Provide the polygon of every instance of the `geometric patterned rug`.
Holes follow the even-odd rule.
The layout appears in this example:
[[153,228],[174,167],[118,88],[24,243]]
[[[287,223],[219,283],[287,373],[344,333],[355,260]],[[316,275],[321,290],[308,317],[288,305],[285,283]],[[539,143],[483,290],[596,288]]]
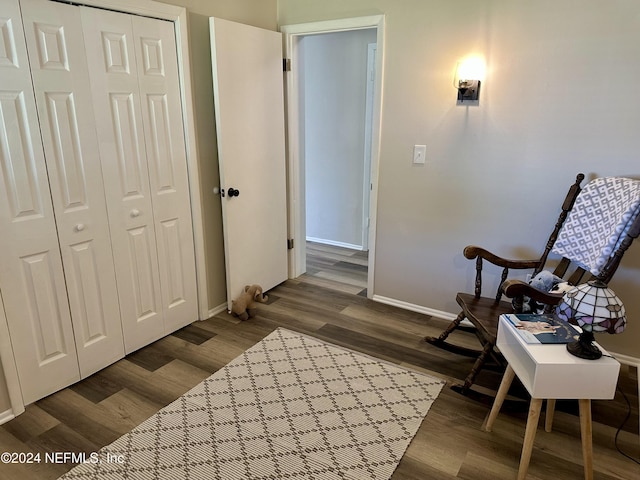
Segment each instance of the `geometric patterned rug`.
[[181,397],[99,452],[61,477],[67,479],[239,479],[388,479],[393,473],[433,402],[443,387],[444,381],[282,328],[278,329]]

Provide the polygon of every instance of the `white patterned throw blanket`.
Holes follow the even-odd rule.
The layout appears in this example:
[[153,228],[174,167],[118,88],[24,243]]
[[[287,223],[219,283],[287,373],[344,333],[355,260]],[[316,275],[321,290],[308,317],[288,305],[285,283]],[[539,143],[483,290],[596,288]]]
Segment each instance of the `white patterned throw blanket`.
[[67,479],[219,479],[223,480],[242,479],[385,479],[390,477],[443,385],[443,381],[284,329],[279,328],[264,339],[197,386],[131,431],[98,452],[97,461],[79,465],[61,478]]
[[603,177],[590,181],[579,194],[552,250],[555,253],[571,259],[594,275],[599,275],[626,235],[640,213],[640,181],[622,177]]

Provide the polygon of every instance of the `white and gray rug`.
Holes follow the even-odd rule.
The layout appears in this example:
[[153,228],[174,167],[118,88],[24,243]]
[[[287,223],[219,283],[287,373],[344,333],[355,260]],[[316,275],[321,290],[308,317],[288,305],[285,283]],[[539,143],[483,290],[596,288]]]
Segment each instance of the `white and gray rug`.
[[61,477],[65,479],[279,479],[385,479],[391,476],[444,383],[440,380],[284,329],[279,328],[226,366],[134,429]]

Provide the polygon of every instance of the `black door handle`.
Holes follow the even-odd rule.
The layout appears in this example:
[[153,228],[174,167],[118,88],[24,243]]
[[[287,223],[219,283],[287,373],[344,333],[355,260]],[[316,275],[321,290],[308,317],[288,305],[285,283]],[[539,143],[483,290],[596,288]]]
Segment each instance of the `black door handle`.
[[234,189],[232,186],[231,188],[229,188],[227,192],[229,197],[235,197],[239,196],[240,193],[238,189]]

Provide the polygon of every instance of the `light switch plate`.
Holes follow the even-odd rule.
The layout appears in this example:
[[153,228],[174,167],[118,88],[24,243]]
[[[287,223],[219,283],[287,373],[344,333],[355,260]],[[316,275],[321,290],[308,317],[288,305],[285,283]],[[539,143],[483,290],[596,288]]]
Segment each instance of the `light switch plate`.
[[414,145],[413,160],[413,164],[425,164],[426,158],[426,145]]

